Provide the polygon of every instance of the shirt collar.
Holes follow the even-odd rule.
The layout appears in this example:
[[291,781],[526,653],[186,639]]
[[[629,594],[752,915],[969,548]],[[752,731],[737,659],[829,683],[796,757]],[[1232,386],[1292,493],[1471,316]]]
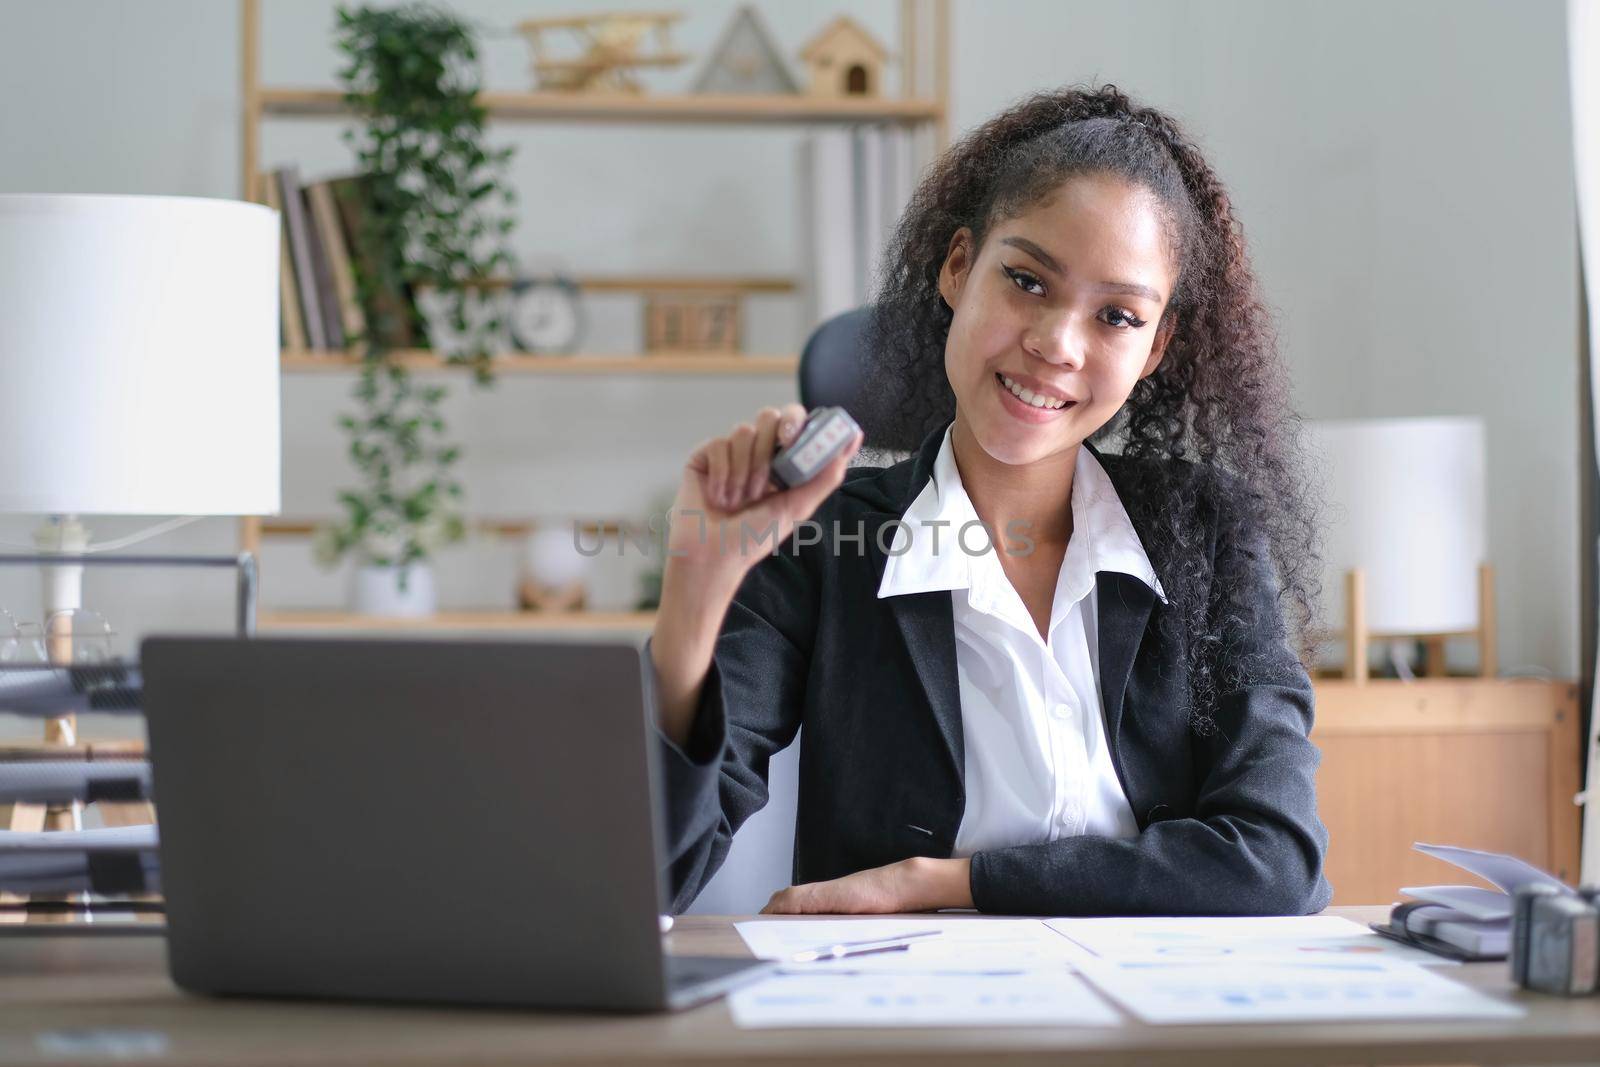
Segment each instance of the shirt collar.
[[[959,477],[947,427],[927,482],[900,518],[877,595],[881,598],[912,593],[972,588],[972,556],[957,543],[963,527],[979,519]],[[988,541],[975,526],[968,531],[965,543],[977,550]]]
[[1072,503],[1074,518],[1074,541],[1081,530],[1085,533],[1092,573],[1115,572],[1128,574],[1143,581],[1164,604],[1167,598],[1135,528],[1107,472],[1089,447],[1079,446],[1075,467]]
[[[982,551],[988,537],[975,525],[961,538],[963,527],[980,521],[960,479],[951,444],[951,427],[946,428],[930,477],[900,519],[877,594],[879,598],[920,592],[968,589],[980,594],[992,567],[1003,579],[995,553]],[[1105,570],[1125,573],[1144,581],[1164,603],[1167,599],[1134,527],[1106,471],[1088,447],[1078,447],[1072,494],[1074,528],[1055,593],[1056,609],[1067,607],[1094,587],[1094,575]],[[1019,539],[998,533],[1002,545]]]

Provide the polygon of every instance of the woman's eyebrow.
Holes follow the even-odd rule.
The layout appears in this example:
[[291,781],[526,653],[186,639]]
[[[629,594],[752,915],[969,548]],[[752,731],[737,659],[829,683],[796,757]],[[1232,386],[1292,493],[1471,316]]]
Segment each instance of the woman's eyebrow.
[[1051,271],[1059,275],[1065,276],[1066,272],[1051,255],[1034,242],[1024,237],[1016,236],[1009,236],[1002,239],[1000,243],[1019,248],[1035,258]]
[[1102,282],[1091,286],[1096,290],[1127,295],[1144,297],[1157,304],[1162,303],[1162,298],[1156,290],[1144,284],[1116,282]]
[[[1009,236],[1001,239],[1000,243],[1018,248],[1032,256],[1048,269],[1059,276],[1066,276],[1066,272],[1052,256],[1041,247],[1027,238],[1019,236]],[[1118,282],[1100,282],[1091,287],[1100,291],[1144,297],[1156,303],[1162,303],[1162,296],[1154,289],[1143,284]]]

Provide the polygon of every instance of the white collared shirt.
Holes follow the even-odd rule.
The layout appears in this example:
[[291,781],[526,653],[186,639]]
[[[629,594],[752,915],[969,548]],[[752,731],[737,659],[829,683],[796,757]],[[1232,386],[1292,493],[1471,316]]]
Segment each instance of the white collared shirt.
[[[1078,449],[1071,495],[1073,527],[1056,585],[1046,640],[1042,639],[1019,594],[1009,581],[962,484],[947,429],[929,481],[902,517],[878,592],[879,597],[949,589],[952,599],[964,744],[966,806],[953,851],[960,858],[985,849],[1049,841],[1074,835],[1135,836],[1139,828],[1109,756],[1099,678],[1095,582],[1099,571],[1118,571],[1140,578],[1165,600],[1157,577],[1109,477],[1087,446]],[[1024,532],[995,531],[999,544],[1017,546]]]

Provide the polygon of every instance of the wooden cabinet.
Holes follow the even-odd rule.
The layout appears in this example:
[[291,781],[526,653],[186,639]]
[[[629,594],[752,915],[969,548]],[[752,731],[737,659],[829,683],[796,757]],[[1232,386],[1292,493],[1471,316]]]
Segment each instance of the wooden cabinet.
[[1317,782],[1321,815],[1331,834],[1326,868],[1336,904],[1377,904],[1397,900],[1400,886],[1472,882],[1465,872],[1411,850],[1413,842],[1441,843],[1512,853],[1571,882],[1578,876],[1581,808],[1577,806],[1582,745],[1577,685],[1573,682],[1518,679],[1437,678],[1412,681],[1318,681],[1314,739],[1324,755]]

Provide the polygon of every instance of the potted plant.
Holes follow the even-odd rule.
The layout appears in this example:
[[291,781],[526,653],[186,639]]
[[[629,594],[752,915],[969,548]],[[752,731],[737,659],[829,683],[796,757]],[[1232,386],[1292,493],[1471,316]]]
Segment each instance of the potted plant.
[[369,325],[357,344],[364,361],[353,395],[358,411],[340,417],[360,484],[338,494],[344,516],[318,530],[317,557],[329,565],[351,552],[359,561],[353,593],[355,611],[376,614],[431,614],[436,604],[430,560],[438,550],[464,536],[463,489],[452,472],[461,450],[450,441],[440,407],[448,392],[440,385],[418,386],[392,345],[419,317],[411,295],[426,294],[452,338],[446,361],[472,366],[477,384],[490,383],[491,342],[503,329],[497,313],[480,314],[484,280],[510,272],[511,259],[503,244],[513,225],[508,209],[513,196],[502,175],[511,150],[486,147],[476,46],[469,26],[449,13],[421,3],[397,8],[339,8],[339,47],[348,62],[340,74],[359,127],[345,133],[360,166],[361,230],[353,238],[363,251],[353,263],[357,294]]
[[341,415],[340,424],[351,436],[349,454],[362,478],[362,488],[340,492],[344,520],[320,528],[315,548],[318,559],[329,566],[349,551],[358,558],[352,589],[352,610],[369,615],[427,616],[437,609],[436,591],[430,560],[437,550],[462,538],[465,526],[459,510],[464,492],[450,471],[459,458],[459,449],[443,440],[446,426],[437,409],[445,390],[438,386],[419,388],[402,366],[391,365],[381,369],[365,368],[355,393],[364,406],[361,415]]

